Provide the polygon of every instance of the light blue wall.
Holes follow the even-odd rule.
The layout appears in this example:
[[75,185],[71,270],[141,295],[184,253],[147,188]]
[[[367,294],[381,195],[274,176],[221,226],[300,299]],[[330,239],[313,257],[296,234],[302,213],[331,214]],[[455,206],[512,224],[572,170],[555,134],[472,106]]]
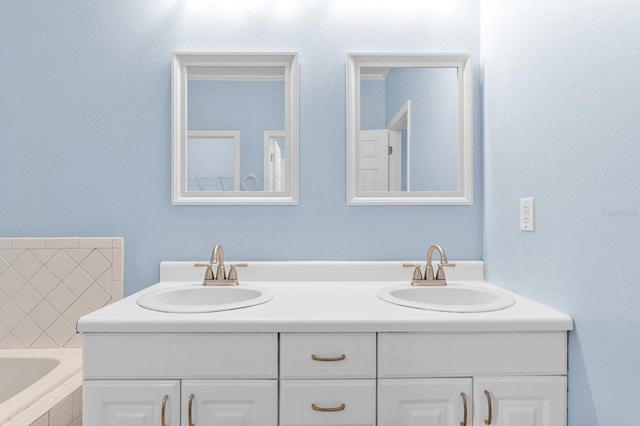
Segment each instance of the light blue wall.
[[[640,337],[640,41],[640,3],[636,0],[531,1],[487,0],[483,3],[482,49],[484,74],[486,239],[485,256],[490,280],[568,312],[575,319],[575,331],[569,335],[569,425],[574,426],[636,425],[640,416]],[[536,228],[534,233],[519,232],[518,213],[519,197],[535,196]]]
[[[0,211],[0,236],[123,236],[125,241],[125,294],[130,294],[157,281],[159,262],[164,259],[206,259],[216,241],[224,245],[228,259],[403,259],[423,257],[429,243],[443,243],[451,259],[475,259],[482,258],[483,222],[481,118],[479,96],[480,0],[417,2],[413,0],[358,2],[339,0],[280,1],[254,0],[217,1],[193,0],[89,0],[83,1],[9,0],[0,2]],[[298,51],[300,68],[300,206],[170,206],[170,63],[172,50],[253,51]],[[475,71],[475,189],[473,206],[347,207],[345,189],[345,72],[346,52],[471,52]]]
[[[0,3],[0,236],[123,236],[125,240],[125,286],[128,294],[155,282],[160,259],[205,259],[215,241],[224,243],[229,259],[400,259],[420,257],[429,243],[442,242],[452,259],[483,258],[482,156],[486,156],[486,237],[484,255],[491,280],[569,312],[577,325],[570,338],[569,413],[571,426],[633,425],[640,413],[640,332],[640,272],[637,265],[640,252],[640,77],[640,5],[636,0],[532,1],[484,0],[482,41],[484,57],[486,152],[482,150],[479,84],[474,84],[475,204],[471,207],[345,207],[345,53],[349,51],[468,51],[474,56],[474,74],[479,80],[480,10],[479,1],[418,2],[410,0],[368,3],[322,0],[284,3],[255,1],[211,2],[196,0],[83,1],[9,0]],[[170,205],[170,59],[172,50],[299,51],[300,59],[301,204],[290,207],[175,207]],[[536,196],[536,233],[518,231],[518,198]]]

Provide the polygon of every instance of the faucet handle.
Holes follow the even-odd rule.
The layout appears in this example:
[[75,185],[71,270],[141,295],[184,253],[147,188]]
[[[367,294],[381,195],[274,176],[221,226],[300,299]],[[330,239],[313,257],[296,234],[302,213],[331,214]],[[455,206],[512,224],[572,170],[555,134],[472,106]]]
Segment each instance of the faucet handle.
[[234,263],[230,265],[229,273],[227,278],[228,280],[233,281],[237,284],[238,282],[237,272],[236,268],[244,268],[248,267],[248,263]]
[[424,279],[423,274],[422,276],[421,268],[419,264],[403,263],[403,267],[406,268],[414,268],[414,270],[412,280],[412,284],[416,282],[416,281],[420,281]]
[[455,263],[443,262],[442,262],[438,264],[438,267],[435,280],[445,280],[445,274],[443,268],[446,267],[455,267],[456,265]]
[[207,281],[211,281],[214,280],[214,275],[212,267],[214,265],[211,263],[194,263],[194,267],[204,267],[208,268],[206,270],[204,279],[203,284],[207,282]]

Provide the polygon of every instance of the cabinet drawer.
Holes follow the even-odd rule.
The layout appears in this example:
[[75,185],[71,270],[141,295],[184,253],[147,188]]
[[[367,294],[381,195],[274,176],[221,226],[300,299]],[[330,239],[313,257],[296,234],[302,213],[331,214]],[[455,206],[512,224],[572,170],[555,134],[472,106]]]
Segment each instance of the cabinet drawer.
[[514,374],[525,375],[565,375],[567,370],[567,349],[566,332],[509,332],[479,333],[381,333],[378,337],[378,374],[379,378],[408,377],[431,377]]
[[374,333],[361,334],[357,333],[331,333],[303,334],[288,333],[280,335],[280,378],[376,378],[376,363],[375,348],[376,337]]
[[360,379],[356,380],[310,380],[306,381],[294,380],[282,380],[280,386],[280,426],[303,426],[356,425],[360,426],[375,425],[375,407],[376,387],[374,379]]
[[278,341],[276,333],[107,333],[103,334],[91,333],[83,336],[84,377],[88,379],[128,378],[133,379],[162,378],[277,378]]

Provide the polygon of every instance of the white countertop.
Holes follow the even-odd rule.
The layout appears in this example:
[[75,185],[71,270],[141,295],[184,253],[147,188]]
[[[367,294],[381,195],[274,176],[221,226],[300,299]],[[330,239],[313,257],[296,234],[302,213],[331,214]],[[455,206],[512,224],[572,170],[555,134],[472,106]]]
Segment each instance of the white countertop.
[[[76,327],[80,333],[144,333],[259,332],[452,332],[565,331],[573,329],[573,321],[569,316],[557,310],[499,288],[517,299],[514,306],[501,310],[482,313],[453,313],[424,310],[399,306],[380,300],[376,294],[381,288],[400,285],[410,286],[411,270],[402,270],[400,262],[252,262],[252,273],[239,272],[241,285],[263,286],[272,290],[276,296],[268,303],[241,309],[207,313],[183,314],[157,312],[137,306],[136,300],[141,295],[161,288],[200,285],[202,281],[195,281],[204,271],[193,272],[193,262],[166,262],[161,266],[161,282],[142,291],[80,318]],[[447,270],[449,285],[461,284],[497,288],[483,280],[482,261],[457,262],[456,269]],[[316,281],[301,280],[302,272]],[[274,280],[273,270],[278,270],[279,278]],[[330,271],[326,275],[319,271]]]

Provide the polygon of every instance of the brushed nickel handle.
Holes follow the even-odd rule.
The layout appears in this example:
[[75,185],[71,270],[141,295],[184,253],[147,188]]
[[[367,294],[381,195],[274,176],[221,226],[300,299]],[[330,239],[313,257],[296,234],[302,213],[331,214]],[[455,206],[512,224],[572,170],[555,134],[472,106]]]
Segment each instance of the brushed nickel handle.
[[188,426],[194,426],[194,424],[192,420],[193,419],[192,415],[193,401],[195,395],[192,392],[189,397],[188,414]]
[[412,284],[414,284],[418,282],[423,281],[425,277],[422,274],[421,268],[419,264],[403,263],[403,267],[406,268],[414,268],[414,270],[412,278]]
[[235,281],[237,285],[237,282],[238,278],[236,268],[244,268],[248,267],[248,263],[232,263],[230,266],[229,272],[227,278],[228,280]]
[[312,353],[311,358],[311,359],[315,361],[330,362],[341,361],[346,359],[346,355],[342,354],[341,356],[335,357],[319,357]]
[[484,390],[484,393],[486,397],[487,401],[488,411],[487,418],[484,423],[486,424],[484,425],[490,425],[492,422],[492,406],[490,393],[486,390]]
[[166,423],[166,404],[169,397],[168,395],[164,395],[162,402],[161,415],[161,426],[167,426]]
[[467,402],[467,397],[465,393],[460,393],[460,395],[463,401],[463,420],[460,424],[460,426],[467,426],[468,409]]
[[314,411],[325,412],[337,412],[342,411],[346,408],[346,404],[342,403],[340,406],[336,407],[319,407],[312,403],[311,407]]

